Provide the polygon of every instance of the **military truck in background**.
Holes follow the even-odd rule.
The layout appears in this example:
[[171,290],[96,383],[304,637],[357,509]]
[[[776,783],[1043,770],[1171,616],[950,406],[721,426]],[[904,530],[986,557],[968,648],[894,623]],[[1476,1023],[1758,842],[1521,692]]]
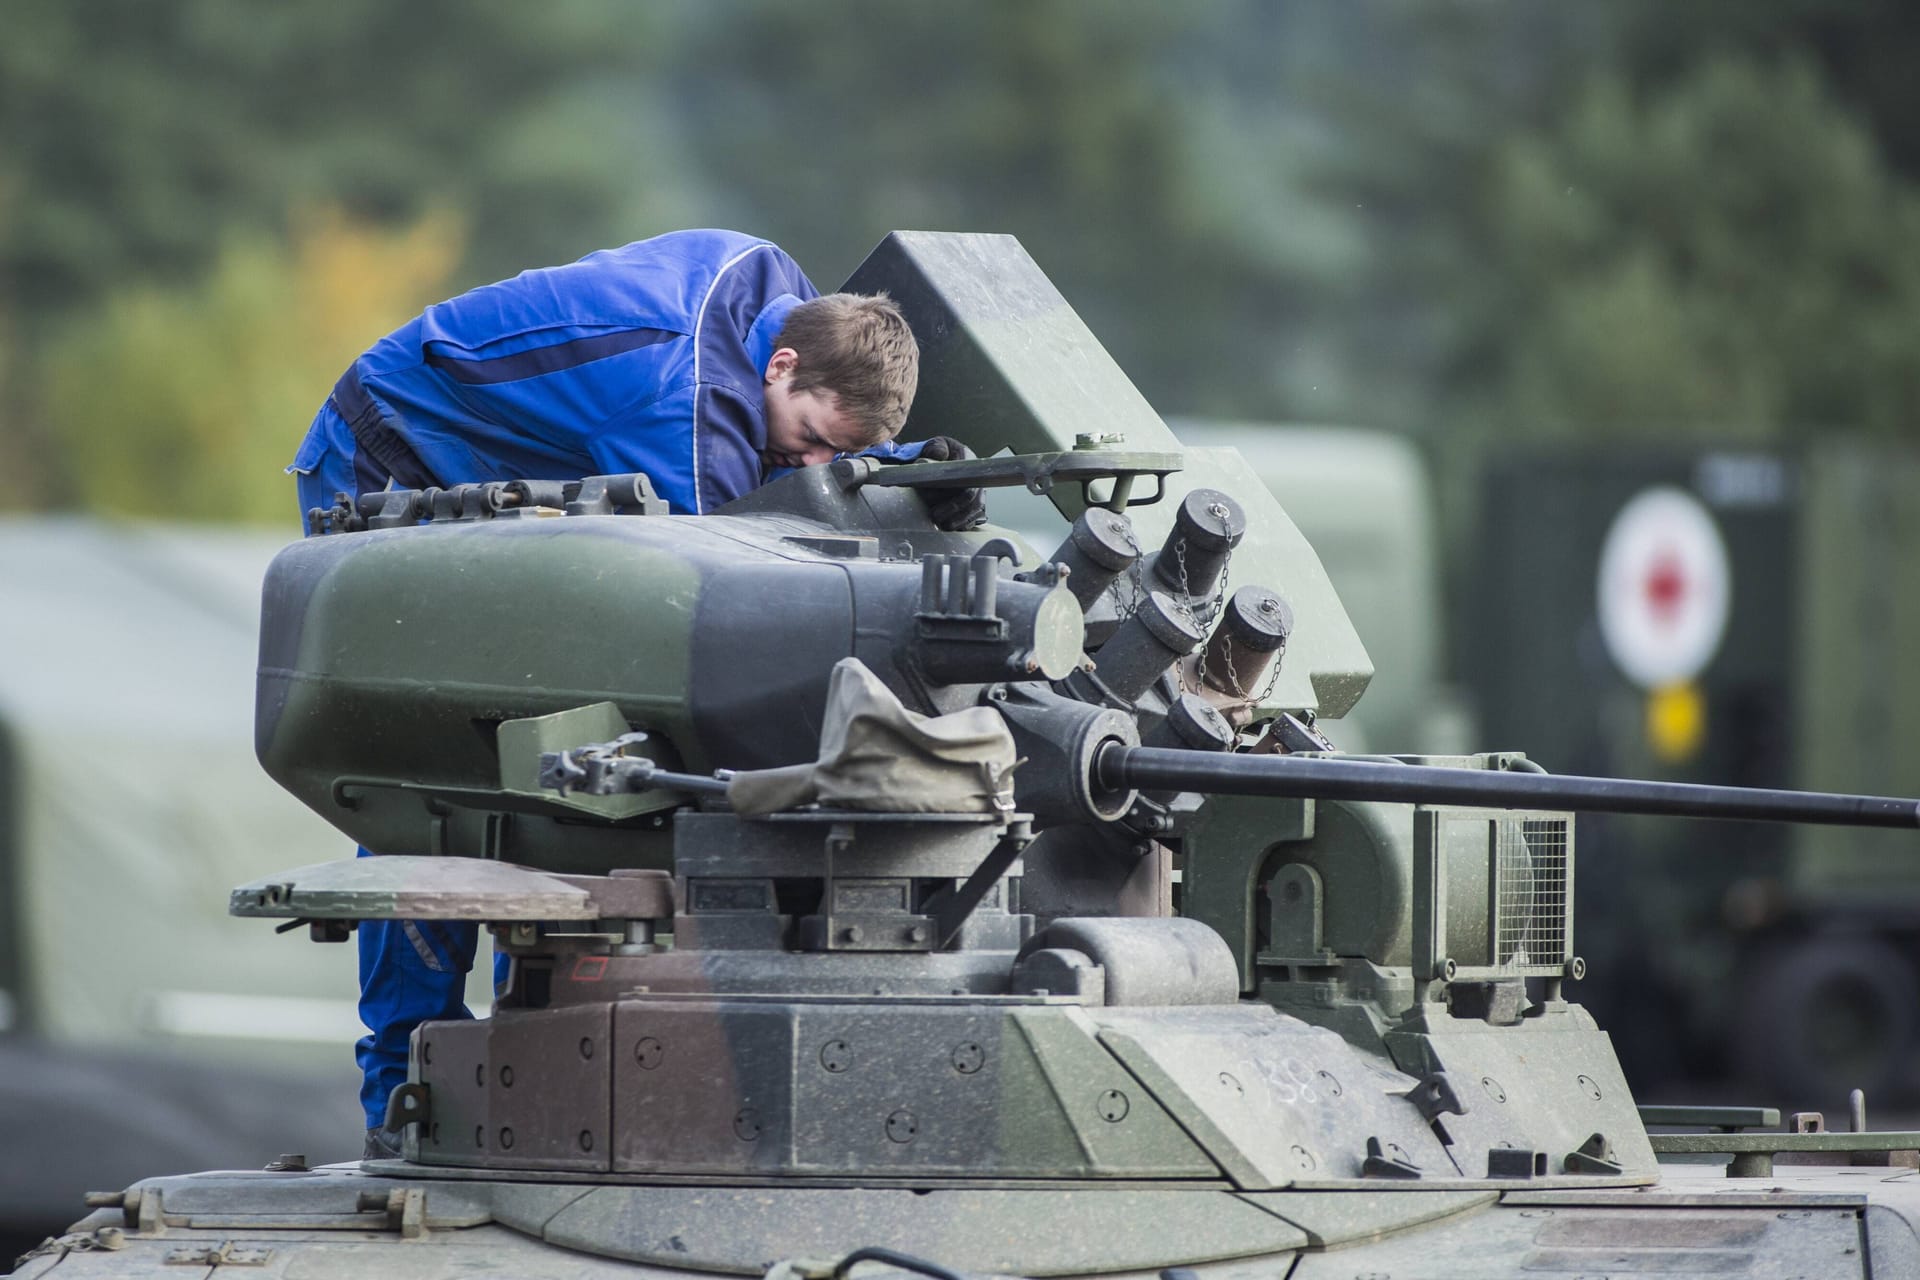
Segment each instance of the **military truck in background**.
[[[1761,787],[1901,792],[1920,783],[1920,452],[1858,442],[1825,443],[1803,451],[1558,449],[1506,455],[1484,467],[1468,591],[1456,615],[1460,670],[1492,744],[1521,743],[1549,770]],[[1829,1106],[1855,1085],[1886,1099],[1920,1097],[1920,869],[1909,845],[1869,832],[1727,823],[1662,824],[1638,818],[1582,814],[1579,835],[1586,870],[1577,929],[1589,961],[1620,979],[1587,992],[1642,1091],[1704,1076],[1735,1075],[1768,1087],[1768,1100]]]
[[[1344,719],[1321,726],[1339,746],[1459,754],[1469,742],[1520,744],[1551,771],[1764,787],[1897,793],[1920,784],[1920,580],[1920,454],[1852,441],[1798,454],[1728,450],[1623,455],[1614,450],[1542,448],[1485,465],[1463,565],[1445,565],[1431,472],[1413,440],[1363,428],[1173,419],[1184,444],[1238,449],[1313,543],[1379,669],[1367,696]],[[1582,813],[1579,838],[1590,852],[1578,930],[1589,959],[1636,980],[1599,985],[1587,993],[1644,1092],[1679,1093],[1703,1079],[1745,1079],[1772,1100],[1831,1108],[1855,1086],[1891,1099],[1920,1097],[1920,875],[1887,832],[1735,823],[1669,824],[1646,818]]]

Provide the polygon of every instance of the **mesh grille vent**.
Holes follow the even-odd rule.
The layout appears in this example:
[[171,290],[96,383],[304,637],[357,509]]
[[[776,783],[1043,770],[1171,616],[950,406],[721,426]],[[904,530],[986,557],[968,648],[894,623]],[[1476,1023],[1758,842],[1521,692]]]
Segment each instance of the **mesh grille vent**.
[[1494,821],[1495,863],[1493,893],[1496,968],[1521,972],[1541,965],[1558,969],[1568,961],[1568,835],[1566,819],[1526,819],[1514,817]]
[[1417,980],[1482,981],[1513,977],[1562,977],[1573,958],[1571,891],[1575,859],[1573,815],[1565,811],[1476,809],[1437,806],[1416,808],[1413,877],[1413,969]]

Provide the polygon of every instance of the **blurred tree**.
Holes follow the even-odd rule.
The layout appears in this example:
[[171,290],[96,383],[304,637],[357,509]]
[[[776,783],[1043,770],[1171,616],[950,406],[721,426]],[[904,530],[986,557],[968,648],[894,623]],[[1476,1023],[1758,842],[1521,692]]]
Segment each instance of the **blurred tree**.
[[[17,397],[12,393],[18,350],[12,318],[7,308],[0,303],[0,511],[28,505],[37,486],[38,470],[34,465],[29,435],[19,421]],[[8,215],[9,193],[4,185],[0,185],[0,236],[4,236],[4,223]]]
[[[1907,375],[1893,335],[1907,300],[1906,189],[1883,171],[1907,152],[1903,53],[1920,26],[1865,0],[1709,0],[1683,14],[1648,0],[1580,7],[1280,3],[1238,0],[1175,8],[1147,0],[984,0],[969,6],[853,0],[802,6],[759,0],[635,7],[592,0],[427,0],[260,7],[237,0],[15,0],[0,55],[0,334],[12,348],[13,391],[0,368],[0,471],[11,480],[65,456],[25,391],[51,384],[32,370],[55,320],[147,283],[184,290],[241,236],[265,254],[290,205],[329,201],[366,226],[402,226],[428,208],[460,209],[469,237],[450,289],[682,224],[734,225],[775,237],[830,286],[886,231],[898,225],[1017,233],[1151,398],[1168,411],[1358,421],[1451,435],[1462,424],[1550,419],[1570,430],[1634,418],[1898,417]],[[1730,193],[1754,183],[1792,217],[1761,228]],[[1699,67],[1713,49],[1748,52],[1749,85]],[[1788,43],[1810,51],[1789,73],[1774,54]]]
[[403,232],[378,231],[325,209],[296,217],[290,243],[250,234],[232,236],[205,277],[180,287],[129,286],[71,325],[47,350],[42,404],[76,497],[89,509],[131,516],[182,516],[291,524],[294,504],[291,480],[275,483],[334,378],[370,341],[443,295],[464,240],[456,219],[431,213]]
[[[1435,435],[1448,432],[1447,395],[1454,386],[1477,376],[1463,347],[1482,333],[1497,331],[1496,287],[1503,267],[1485,225],[1485,192],[1500,147],[1507,138],[1549,125],[1562,109],[1568,85],[1605,61],[1612,21],[1603,7],[1374,4],[1346,9],[1346,22],[1330,29],[1322,8],[1319,56],[1300,67],[1280,101],[1317,121],[1324,142],[1303,160],[1302,184],[1324,207],[1344,218],[1358,244],[1339,289],[1317,294],[1311,324],[1325,351],[1323,379],[1339,389],[1335,403],[1313,410],[1319,416]],[[1287,387],[1289,407],[1301,400],[1298,384]],[[1256,140],[1249,158],[1271,163]]]
[[1691,75],[1701,63],[1718,56],[1738,55],[1766,64],[1785,58],[1803,60],[1818,68],[1833,97],[1870,130],[1890,165],[1909,178],[1920,179],[1920,78],[1913,74],[1914,50],[1920,42],[1920,6],[1875,0],[1694,0],[1679,6],[1664,0],[1616,0],[1605,17],[1612,47],[1607,59],[1638,88],[1659,89]]
[[[901,227],[1009,232],[1017,235],[1151,398],[1170,408],[1242,413],[1270,407],[1275,334],[1304,324],[1313,291],[1299,282],[1328,265],[1313,255],[1343,250],[1336,232],[1287,189],[1283,165],[1247,163],[1237,123],[1219,110],[1229,87],[1210,67],[1222,47],[1248,35],[1216,12],[1133,0],[1094,7],[1066,0],[997,0],[958,7],[860,0],[830,8],[753,0],[709,7],[691,32],[673,90],[714,191],[716,216],[778,239],[830,288],[889,230]],[[1301,214],[1295,235],[1275,234],[1291,214]]]
[[597,247],[651,200],[671,205],[672,165],[653,163],[673,133],[644,114],[645,93],[609,103],[606,86],[647,68],[656,21],[650,8],[562,0],[531,6],[506,0],[333,0],[323,5],[258,5],[225,0],[21,0],[9,5],[0,54],[0,116],[8,131],[0,156],[0,294],[24,313],[60,310],[136,278],[178,279],[203,268],[236,229],[277,233],[290,206],[326,201],[370,222],[403,223],[439,206],[467,211],[476,280]]
[[[1889,423],[1912,408],[1890,295],[1905,297],[1908,190],[1898,156],[1920,155],[1920,118],[1902,109],[1914,80],[1883,74],[1905,66],[1920,32],[1920,12],[1860,0],[1711,0],[1677,9],[1643,0],[1616,6],[1531,7],[1363,4],[1343,24],[1323,20],[1318,62],[1292,78],[1291,103],[1318,120],[1331,143],[1306,156],[1300,185],[1345,214],[1361,247],[1342,289],[1319,291],[1314,331],[1325,354],[1318,383],[1339,389],[1329,414],[1444,437],[1452,454],[1463,432],[1503,423],[1516,431],[1551,417],[1561,431],[1614,431],[1626,416],[1722,434],[1762,432],[1784,412],[1810,414],[1806,426],[1852,421],[1866,393],[1877,397],[1875,422]],[[1574,198],[1546,201],[1544,181],[1559,180],[1607,226],[1604,261],[1594,265],[1551,227]],[[1676,340],[1718,323],[1701,309],[1719,291],[1736,328],[1717,342]],[[1804,345],[1781,331],[1790,319],[1826,307],[1824,340]],[[1778,367],[1732,394],[1728,360]],[[1767,211],[1736,209],[1740,191],[1764,190]],[[1286,403],[1328,414],[1289,384]],[[1731,315],[1740,304],[1779,316]]]
[[[237,0],[18,0],[7,8],[0,63],[0,336],[8,340],[12,376],[0,373],[0,505],[64,505],[72,500],[58,461],[69,455],[34,392],[49,383],[35,371],[48,338],[70,318],[114,297],[115,317],[91,322],[96,331],[128,325],[157,299],[215,289],[198,278],[218,269],[233,289],[235,264],[213,265],[220,253],[270,260],[291,208],[332,203],[366,226],[407,226],[435,207],[461,210],[469,251],[454,278],[471,284],[676,226],[688,220],[688,179],[672,118],[644,77],[661,52],[657,32],[677,21],[670,10],[570,0],[531,5],[505,0],[336,0],[324,5],[259,5]],[[318,401],[338,369],[326,367],[299,399]],[[222,371],[209,363],[202,383],[216,399]],[[296,431],[311,407],[276,429]],[[87,423],[91,434],[121,429],[109,423]],[[362,346],[380,331],[371,326],[355,338]],[[140,293],[148,284],[185,293]]]
[[1559,125],[1506,143],[1497,155],[1484,213],[1489,249],[1499,260],[1498,305],[1477,357],[1462,366],[1486,370],[1485,384],[1459,388],[1504,428],[1771,437],[1844,425],[1920,437],[1920,191],[1888,171],[1870,134],[1835,102],[1810,64],[1719,59],[1652,95],[1637,95],[1611,75],[1594,79]]

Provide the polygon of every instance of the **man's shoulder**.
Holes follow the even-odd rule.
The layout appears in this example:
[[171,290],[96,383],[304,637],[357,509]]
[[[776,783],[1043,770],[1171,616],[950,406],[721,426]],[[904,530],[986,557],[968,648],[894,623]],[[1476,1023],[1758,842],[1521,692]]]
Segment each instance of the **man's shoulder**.
[[702,315],[719,305],[750,316],[775,297],[788,293],[810,298],[815,292],[795,262],[770,241],[729,230],[680,231],[596,252],[564,266],[530,270],[508,280],[481,287],[431,308],[415,324],[422,332],[400,334],[410,349],[426,339],[448,340],[463,346],[495,343],[545,345],[558,329],[644,328],[690,336],[700,331]]
[[732,313],[741,332],[767,303],[787,294],[807,300],[818,293],[795,261],[770,240],[721,229],[676,232],[598,252],[551,273],[542,286],[556,296],[591,297],[600,305],[623,302],[682,324],[688,334],[702,330],[704,316],[717,312]]
[[667,233],[586,255],[575,265],[600,264],[611,267],[621,265],[648,269],[669,268],[693,275],[712,276],[750,255],[762,254],[783,264],[791,264],[794,260],[772,241],[745,233],[720,229],[692,229]]

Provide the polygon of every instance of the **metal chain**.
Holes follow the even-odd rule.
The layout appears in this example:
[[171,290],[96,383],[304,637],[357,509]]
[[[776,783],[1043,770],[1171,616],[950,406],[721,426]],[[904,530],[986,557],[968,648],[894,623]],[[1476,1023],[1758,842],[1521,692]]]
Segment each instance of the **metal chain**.
[[[1144,556],[1131,521],[1127,520],[1121,527],[1133,558],[1126,576],[1117,576],[1108,584],[1107,591],[1113,595],[1119,620],[1124,623],[1135,615],[1145,597],[1142,568]],[[1130,600],[1122,600],[1120,587],[1123,580],[1129,582],[1132,595]]]
[[[1212,600],[1206,603],[1204,619],[1193,609],[1186,556],[1186,541],[1183,537],[1174,544],[1179,583],[1178,605],[1188,621],[1204,637],[1209,636],[1212,625],[1224,611],[1232,554],[1230,545],[1223,557],[1217,588]],[[1203,638],[1196,670],[1196,677],[1204,687],[1206,670],[1206,642]],[[1216,503],[1209,507],[1209,513],[1224,521],[1228,511],[1223,504]],[[1183,671],[1176,667],[1181,693],[1201,691],[1189,689]]]
[[[1192,627],[1206,637],[1224,611],[1231,574],[1232,548],[1228,548],[1222,560],[1220,575],[1215,592],[1197,611],[1193,606],[1186,556],[1186,540],[1182,538],[1173,544],[1179,583],[1176,604]],[[1143,579],[1144,554],[1130,520],[1121,527],[1133,559],[1128,571],[1108,584],[1107,591],[1112,595],[1121,622],[1134,617],[1148,592]],[[1259,695],[1249,695],[1241,685],[1232,662],[1232,643],[1230,634],[1223,641],[1232,696],[1255,707],[1265,702],[1277,682],[1279,666],[1277,658]],[[1204,688],[1206,672],[1206,646],[1203,640],[1196,666],[1196,677]],[[1181,663],[1174,668],[1181,694],[1202,690],[1189,686]],[[1222,520],[1228,511],[1217,503],[1209,512]],[[1131,598],[1122,598],[1121,582],[1127,582]]]
[[[1226,678],[1231,687],[1229,691],[1234,698],[1243,702],[1248,701],[1246,692],[1241,685],[1233,659],[1231,629],[1223,629],[1222,637],[1223,643],[1223,655],[1226,665]],[[1204,666],[1204,651],[1201,664]]]
[[[1190,585],[1185,553],[1186,539],[1181,539],[1173,543],[1178,574],[1178,592],[1176,596],[1176,603],[1191,626],[1203,635],[1207,634],[1195,614],[1189,592]],[[1184,670],[1184,659],[1174,665],[1179,692],[1184,695],[1190,692],[1199,692],[1199,689],[1189,689]],[[1203,639],[1196,674],[1204,687],[1205,643]]]
[[1230,632],[1223,636],[1224,656],[1227,662],[1228,678],[1232,686],[1231,695],[1250,707],[1264,705],[1275,687],[1281,664],[1281,657],[1277,653],[1269,666],[1265,684],[1257,695],[1250,695],[1241,685],[1232,656],[1232,641]]

